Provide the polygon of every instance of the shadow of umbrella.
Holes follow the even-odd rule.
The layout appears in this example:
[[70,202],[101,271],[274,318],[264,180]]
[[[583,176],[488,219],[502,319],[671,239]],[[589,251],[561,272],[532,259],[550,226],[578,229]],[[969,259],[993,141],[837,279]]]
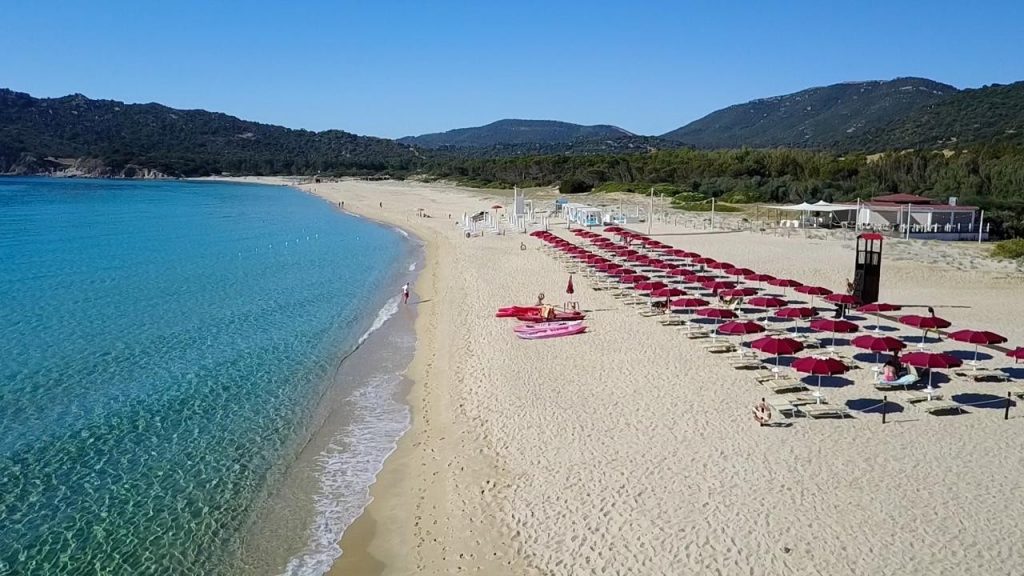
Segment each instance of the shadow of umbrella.
[[[848,409],[864,413],[875,414],[881,414],[883,411],[883,403],[880,399],[872,398],[849,399],[845,404]],[[884,411],[888,414],[904,412],[905,408],[901,405],[892,401],[884,402]]]
[[[971,408],[984,409],[996,409],[1001,410],[1005,409],[1007,400],[1006,396],[999,396],[991,394],[966,393],[951,396],[952,400],[958,403],[967,405]],[[1017,405],[1016,401],[1010,399],[1010,406],[1012,407]]]
[[[854,385],[854,382],[849,378],[838,376],[830,376],[822,375],[820,378],[820,388],[841,388]],[[809,375],[800,379],[810,387],[819,386],[819,376],[815,375]]]
[[[946,351],[946,353],[959,359],[964,362],[973,361],[975,358],[975,352],[972,350],[954,350],[952,351]],[[995,357],[990,354],[982,352],[977,352],[977,361],[984,361],[991,360]]]

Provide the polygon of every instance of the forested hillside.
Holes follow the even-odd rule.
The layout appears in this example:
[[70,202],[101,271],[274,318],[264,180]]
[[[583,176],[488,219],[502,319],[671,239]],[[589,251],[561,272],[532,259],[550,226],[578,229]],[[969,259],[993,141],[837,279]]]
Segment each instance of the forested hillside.
[[852,82],[808,89],[787,95],[766,98],[724,108],[661,136],[665,139],[677,141],[702,148],[773,148],[778,147],[820,149],[847,148],[852,136],[886,126],[925,105],[940,101],[958,92],[955,87],[922,78],[898,78],[890,81]]
[[916,109],[907,115],[893,120],[885,125],[850,136],[844,143],[844,147],[877,150],[920,148],[955,148],[967,145],[987,144],[1024,146],[1024,81],[1007,85],[994,85],[981,88],[964,90]]
[[224,172],[246,174],[313,174],[319,172],[363,173],[412,168],[420,161],[414,149],[390,140],[360,136],[337,130],[313,132],[245,121],[225,114],[196,110],[179,110],[156,104],[128,104],[106,100],[94,100],[78,95],[49,99],[36,99],[27,94],[0,89],[0,173],[14,171],[37,172],[49,165],[44,158],[90,158],[115,172],[128,166],[148,168],[169,175],[204,175]]

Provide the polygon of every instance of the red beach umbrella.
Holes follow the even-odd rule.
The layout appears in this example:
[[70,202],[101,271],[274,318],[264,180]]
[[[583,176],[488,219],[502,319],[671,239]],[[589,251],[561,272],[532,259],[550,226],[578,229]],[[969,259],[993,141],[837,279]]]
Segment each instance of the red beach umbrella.
[[731,321],[720,325],[718,328],[718,333],[733,335],[744,335],[765,332],[765,327],[753,321]]
[[901,310],[901,306],[894,304],[879,302],[866,304],[857,308],[857,311],[865,313],[881,313]]
[[781,298],[770,296],[755,296],[746,301],[746,304],[750,306],[767,309],[772,308],[781,308],[786,306],[787,302]]
[[622,227],[616,226],[608,226],[603,229],[604,232],[615,233],[619,233],[623,231]]
[[734,319],[739,316],[731,310],[720,308],[703,308],[696,311],[696,314],[703,317],[716,319],[716,330],[721,319]]
[[691,261],[693,264],[700,265],[709,266],[707,265],[713,264],[718,261],[711,258],[703,257],[692,258]]
[[854,305],[858,303],[857,299],[854,295],[848,294],[833,293],[826,296],[825,299],[826,301],[838,304],[849,305]]
[[744,276],[744,280],[755,282],[762,283],[777,279],[773,276],[768,274],[758,273],[752,273]]
[[644,292],[651,292],[665,288],[668,286],[663,282],[657,281],[642,281],[635,284],[635,288],[639,291]]
[[650,280],[649,276],[641,274],[629,274],[620,276],[619,280],[623,283],[636,284]]
[[835,333],[851,333],[859,331],[859,326],[850,321],[839,319],[822,318],[810,321],[809,326],[813,329],[822,332],[831,331],[831,340],[830,345],[834,347]]
[[[945,369],[958,367],[962,365],[961,360],[948,354],[942,353],[920,352],[914,352],[903,355],[900,359],[904,364],[910,365],[918,368],[939,369]],[[929,372],[928,390],[932,390],[931,379],[931,372]]]
[[957,341],[974,344],[975,346],[975,352],[972,364],[977,364],[978,349],[980,345],[991,345],[1005,343],[1008,339],[998,334],[987,331],[981,331],[966,329],[953,332],[948,335],[949,338]]
[[714,261],[706,264],[709,269],[720,270],[725,270],[735,268],[734,264],[727,262],[718,261]]
[[703,308],[696,311],[697,314],[703,317],[718,319],[733,319],[739,317],[734,311],[722,308],[717,308],[711,307],[709,308]]
[[921,341],[919,346],[923,347],[926,334],[930,330],[936,330],[948,327],[952,324],[943,318],[932,316],[910,315],[904,315],[899,318],[900,323],[910,326],[920,328],[922,331]]
[[704,288],[710,290],[717,292],[719,290],[723,290],[735,288],[736,285],[735,282],[729,281],[713,280],[709,280],[701,283]]
[[851,343],[855,346],[864,350],[872,351],[876,352],[876,363],[879,363],[879,354],[882,352],[894,353],[904,349],[906,345],[900,340],[896,338],[888,336],[880,336],[872,334],[865,334],[852,339]]
[[605,262],[603,263],[598,263],[595,267],[598,271],[602,271],[609,272],[623,268],[621,264],[610,262]]
[[738,288],[726,289],[719,292],[719,295],[729,298],[742,297],[747,297],[755,295],[757,293],[756,289],[749,287]]
[[670,287],[665,287],[660,289],[654,290],[652,293],[652,297],[661,298],[674,298],[683,296],[687,293],[683,290],[678,288]]
[[818,286],[798,286],[793,289],[797,292],[811,296],[810,305],[813,306],[815,296],[823,296],[832,294],[832,291],[826,288]]
[[804,345],[800,342],[791,338],[781,337],[773,337],[769,336],[755,340],[751,343],[751,347],[767,354],[776,356],[776,367],[778,367],[779,360],[779,356],[784,355],[791,355],[799,352],[804,349]]
[[794,319],[793,329],[795,329],[797,321],[801,319],[807,319],[818,315],[816,309],[809,307],[783,307],[775,312],[773,315],[780,318]]
[[689,283],[698,284],[702,285],[706,282],[714,281],[714,277],[707,275],[694,274],[689,276],[685,277],[685,281]]
[[672,276],[683,277],[687,277],[697,275],[692,270],[681,268],[677,268],[669,271],[668,274]]
[[732,267],[725,270],[726,274],[733,276],[745,276],[754,274],[754,271],[748,268]]
[[670,301],[670,306],[674,308],[689,309],[693,309],[708,305],[709,301],[695,297],[685,297]]
[[837,359],[811,356],[796,359],[791,365],[794,370],[806,374],[818,376],[818,389],[813,393],[819,403],[822,395],[820,390],[821,384],[821,377],[842,374],[848,371],[848,367]]
[[817,311],[813,308],[807,307],[783,307],[774,313],[775,317],[794,319],[805,319],[813,317],[817,315]]
[[1015,359],[1015,365],[1019,360],[1024,359],[1024,347],[1018,347],[1018,348],[1011,350],[1007,352],[1007,356]]
[[[858,307],[856,311],[872,314],[876,316],[881,313],[896,311],[900,310],[902,306],[881,302],[875,302]],[[879,331],[879,326],[876,319],[876,324],[872,327],[875,332]]]
[[783,292],[786,293],[787,289],[802,286],[802,283],[795,280],[780,278],[776,278],[768,281],[768,284],[774,286],[783,288]]
[[629,275],[636,274],[635,270],[629,268],[619,267],[621,268],[614,269],[609,271],[609,274],[615,276],[625,276]]
[[568,281],[568,283],[566,289],[566,294],[572,295],[574,292],[573,278],[571,274],[570,275]]

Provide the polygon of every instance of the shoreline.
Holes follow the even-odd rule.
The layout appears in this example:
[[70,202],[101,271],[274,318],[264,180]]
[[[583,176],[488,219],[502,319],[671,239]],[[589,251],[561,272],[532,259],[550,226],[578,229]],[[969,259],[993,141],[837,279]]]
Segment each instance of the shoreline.
[[[432,219],[410,219],[407,208],[381,209],[376,199],[344,190],[346,182],[325,184],[300,184],[285,178],[244,177],[240,178],[211,178],[207,180],[287,186],[316,196],[345,212],[399,229],[422,244],[423,255],[412,289],[417,307],[414,328],[416,343],[411,361],[403,375],[409,383],[403,400],[410,411],[410,424],[369,487],[370,500],[356,520],[346,528],[339,543],[342,553],[327,574],[379,575],[445,572],[456,567],[488,574],[530,574],[521,559],[514,554],[509,542],[510,524],[498,521],[498,507],[489,507],[483,518],[450,509],[452,463],[457,452],[462,480],[472,478],[482,484],[496,484],[493,479],[501,475],[498,465],[486,455],[492,452],[464,427],[457,426],[453,415],[450,364],[452,335],[451,296],[446,288],[452,281],[454,249],[443,231],[427,225],[438,222]],[[474,550],[488,549],[489,557],[453,553],[468,529],[486,539],[475,542]],[[437,527],[460,520],[473,525],[441,534]]]

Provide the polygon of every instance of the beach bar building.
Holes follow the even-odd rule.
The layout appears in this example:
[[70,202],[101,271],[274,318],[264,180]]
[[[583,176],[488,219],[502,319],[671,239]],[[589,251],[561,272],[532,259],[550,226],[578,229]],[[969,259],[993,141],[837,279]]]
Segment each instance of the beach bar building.
[[778,211],[780,227],[840,227],[871,231],[911,238],[948,240],[987,240],[988,230],[983,221],[983,212],[975,206],[959,205],[955,198],[950,198],[948,203],[944,204],[923,196],[907,194],[891,194],[853,203],[830,203],[822,201],[812,204],[806,202],[790,206],[771,206],[766,208]]
[[858,204],[857,228],[885,232],[895,232],[907,237],[947,240],[970,240],[987,239],[988,231],[983,221],[983,214],[978,207],[958,204],[956,198],[951,198],[944,204],[923,196],[907,194],[893,194],[876,197]]

